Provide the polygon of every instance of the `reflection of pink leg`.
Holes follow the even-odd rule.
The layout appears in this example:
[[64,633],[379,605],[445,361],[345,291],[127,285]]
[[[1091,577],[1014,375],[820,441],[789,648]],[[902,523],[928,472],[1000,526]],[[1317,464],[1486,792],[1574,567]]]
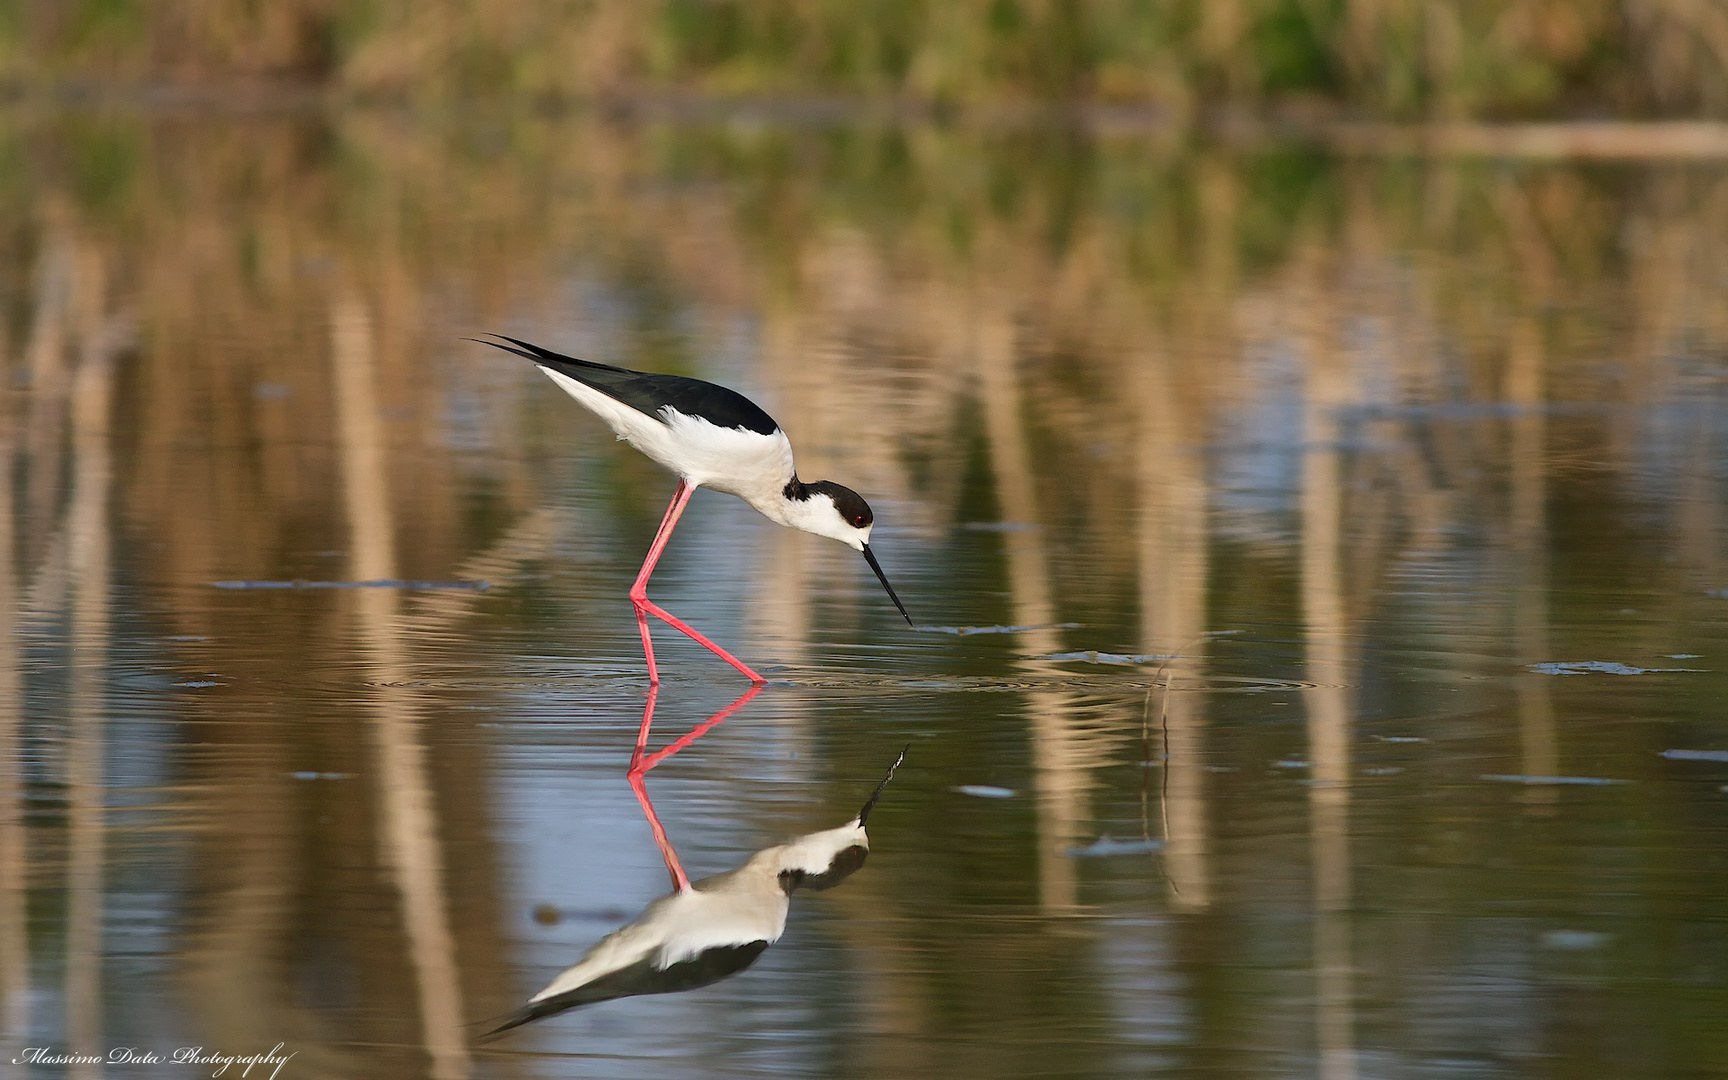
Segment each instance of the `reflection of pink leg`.
[[659,686],[651,685],[648,692],[643,716],[637,740],[631,760],[629,772],[633,773],[646,771],[643,761],[645,756],[647,739],[653,720]]
[[659,681],[646,615],[652,614],[705,647],[757,684],[765,683],[765,679],[715,643],[647,598],[646,589],[648,580],[695,488],[680,477],[674,495],[629,595],[634,605],[652,685],[657,685]]
[[647,772],[689,745],[744,706],[762,690],[762,684],[754,684],[736,700],[666,747],[650,755],[646,753],[647,740],[651,728],[657,697],[657,686],[650,687],[642,720],[627,779],[645,813],[653,835],[676,889],[681,892],[691,888],[688,879],[647,794],[644,781]]
[[644,781],[646,773],[651,766],[645,763],[646,743],[653,719],[658,689],[657,685],[651,684],[637,741],[627,776],[628,781],[647,818],[652,834],[670,875],[675,889],[680,892],[690,889],[689,881],[646,792]]
[[690,882],[684,871],[647,794],[644,783],[645,773],[633,771],[628,774],[628,781],[642,808],[649,823],[652,833],[677,891],[681,893],[690,889]]
[[733,702],[673,742],[653,754],[644,756],[649,722],[645,715],[644,725],[640,732],[635,756],[632,763],[632,770],[648,771],[685,748],[736,712],[761,692],[763,688],[760,683],[752,686]]

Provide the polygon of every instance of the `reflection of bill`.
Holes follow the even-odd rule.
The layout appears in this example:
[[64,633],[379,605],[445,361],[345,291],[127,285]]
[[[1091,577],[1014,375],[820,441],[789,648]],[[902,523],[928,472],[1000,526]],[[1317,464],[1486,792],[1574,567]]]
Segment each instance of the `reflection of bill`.
[[521,1025],[580,1006],[629,996],[687,991],[708,985],[747,969],[784,931],[791,893],[800,888],[823,890],[837,885],[863,865],[869,848],[865,826],[871,811],[906,754],[902,752],[857,816],[846,824],[758,852],[741,868],[699,880],[651,903],[638,919],[604,937],[575,964],[481,1038],[490,1038]]

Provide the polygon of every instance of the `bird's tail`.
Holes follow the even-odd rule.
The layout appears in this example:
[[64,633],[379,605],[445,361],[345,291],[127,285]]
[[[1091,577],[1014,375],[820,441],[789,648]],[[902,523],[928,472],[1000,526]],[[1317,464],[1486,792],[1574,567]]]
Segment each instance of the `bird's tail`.
[[888,784],[903,761],[910,748],[909,743],[901,752],[858,815],[857,820],[860,826],[866,825],[870,815]]
[[608,365],[571,357],[524,341],[499,334],[490,334],[489,336],[511,344],[506,344],[482,338],[468,338],[477,343],[486,344],[528,359],[538,364],[583,369],[618,372],[626,370]]
[[506,1014],[474,1022],[468,1026],[474,1027],[489,1024],[497,1025],[474,1038],[475,1043],[487,1043],[493,1041],[508,1031],[528,1023],[552,1012],[562,1011],[556,1008],[545,1008],[541,1002],[532,1002]]

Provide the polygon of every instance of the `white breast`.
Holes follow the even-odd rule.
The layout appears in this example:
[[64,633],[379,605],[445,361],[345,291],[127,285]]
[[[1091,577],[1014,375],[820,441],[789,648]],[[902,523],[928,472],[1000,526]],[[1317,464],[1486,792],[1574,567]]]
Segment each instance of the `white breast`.
[[679,458],[678,471],[693,483],[738,496],[756,506],[777,500],[794,474],[793,456],[789,440],[780,429],[768,436],[741,428],[722,428],[702,418],[687,416],[669,408],[661,410]]

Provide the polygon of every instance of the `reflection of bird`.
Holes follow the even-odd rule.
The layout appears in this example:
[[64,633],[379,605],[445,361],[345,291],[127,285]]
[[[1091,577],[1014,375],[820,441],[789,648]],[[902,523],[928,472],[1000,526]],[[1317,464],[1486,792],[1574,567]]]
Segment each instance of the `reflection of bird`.
[[490,1038],[524,1024],[580,1006],[628,996],[686,991],[705,986],[746,969],[783,933],[792,892],[799,888],[825,890],[838,884],[862,866],[869,848],[865,825],[874,806],[904,758],[904,749],[857,816],[849,823],[758,852],[741,868],[697,881],[688,888],[656,899],[636,920],[606,936],[572,966],[481,1038]]
[[756,682],[766,680],[713,642],[647,599],[646,584],[693,490],[701,485],[736,495],[774,522],[838,540],[861,552],[902,615],[912,622],[868,545],[874,516],[868,504],[854,491],[829,481],[802,483],[795,474],[791,444],[776,422],[749,399],[727,388],[689,377],[637,372],[567,357],[513,338],[493,334],[509,344],[482,342],[532,360],[560,387],[610,426],[620,440],[626,441],[679,477],[674,496],[629,595],[635,606],[651,682],[659,682],[645,616],[651,613],[706,647]]

